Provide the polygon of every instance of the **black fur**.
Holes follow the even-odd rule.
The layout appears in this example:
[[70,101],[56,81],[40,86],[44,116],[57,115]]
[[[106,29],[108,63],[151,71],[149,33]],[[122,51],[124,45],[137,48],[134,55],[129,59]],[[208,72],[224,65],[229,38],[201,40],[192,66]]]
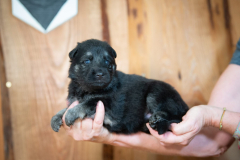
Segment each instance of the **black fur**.
[[[91,39],[78,44],[69,54],[71,61],[71,65],[69,71],[69,77],[71,81],[69,85],[69,90],[68,101],[71,103],[78,99],[79,104],[73,108],[68,110],[66,114],[65,121],[68,126],[72,125],[77,118],[83,119],[87,117],[94,117],[97,102],[101,100],[104,104],[105,108],[105,116],[103,126],[107,128],[110,132],[129,134],[141,131],[147,132],[146,123],[148,122],[153,129],[157,130],[159,134],[162,134],[169,130],[169,125],[174,122],[180,122],[187,111],[188,107],[174,88],[168,84],[162,81],[147,79],[140,76],[125,74],[119,71],[116,71],[116,62],[115,64],[116,53],[112,47],[105,42],[97,40]],[[54,131],[58,131],[62,123],[62,117],[66,109],[63,109],[52,118],[51,125]]]

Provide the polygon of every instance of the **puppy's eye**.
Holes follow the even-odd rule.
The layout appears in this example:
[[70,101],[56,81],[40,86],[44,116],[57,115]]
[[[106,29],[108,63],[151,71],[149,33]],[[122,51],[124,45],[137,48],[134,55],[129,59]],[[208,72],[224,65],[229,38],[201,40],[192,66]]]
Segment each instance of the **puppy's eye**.
[[111,63],[107,60],[105,60],[105,64],[108,65]]
[[86,64],[90,64],[91,61],[89,60],[85,60],[84,63]]

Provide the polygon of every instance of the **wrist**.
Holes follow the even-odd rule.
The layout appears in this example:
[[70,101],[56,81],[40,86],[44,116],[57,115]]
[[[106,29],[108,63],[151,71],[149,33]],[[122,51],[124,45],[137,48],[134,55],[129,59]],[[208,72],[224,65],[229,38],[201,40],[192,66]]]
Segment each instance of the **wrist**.
[[212,113],[210,126],[214,127],[219,128],[220,124],[220,120],[223,112],[223,109],[222,108],[214,107],[209,107],[211,108],[211,112],[209,113]]
[[204,121],[204,126],[212,126],[214,122],[212,121],[214,121],[213,114],[211,114],[215,112],[213,111],[212,107],[208,106],[201,106],[205,109],[202,110],[204,111],[203,115],[206,115],[204,117],[205,123]]

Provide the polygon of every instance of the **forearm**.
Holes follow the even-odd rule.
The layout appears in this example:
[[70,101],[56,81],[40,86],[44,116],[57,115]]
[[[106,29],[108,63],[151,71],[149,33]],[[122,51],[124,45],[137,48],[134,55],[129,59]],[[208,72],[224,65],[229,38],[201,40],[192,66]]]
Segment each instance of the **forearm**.
[[240,113],[240,70],[240,66],[238,65],[230,64],[226,69],[219,79],[212,92],[208,105],[217,107],[222,108],[226,107],[227,110]]
[[226,110],[224,114],[223,113],[223,109],[218,107],[209,107],[209,112],[214,113],[211,116],[211,123],[210,125],[216,128],[219,128],[220,126],[220,120],[223,114],[222,123],[222,130],[230,134],[231,135],[233,135],[237,127],[239,122],[240,122],[240,113],[236,112],[231,112],[233,111]]
[[[230,64],[226,69],[219,79],[212,92],[208,105],[217,107],[220,109],[215,112],[213,112],[215,117],[212,123],[214,123],[211,125],[217,128],[213,129],[210,130],[216,130],[212,133],[206,134],[206,136],[211,136],[214,140],[212,142],[216,149],[217,150],[221,150],[225,151],[232,144],[234,140],[232,136],[234,131],[232,130],[235,130],[239,121],[240,105],[240,82],[239,84],[240,76],[240,66],[238,65]],[[222,129],[226,131],[219,131],[219,124],[220,120],[223,110],[224,106],[228,110],[225,114],[223,118],[223,127]],[[230,111],[237,112],[237,113],[228,112]],[[206,128],[202,130],[206,130]]]
[[[212,125],[218,128],[219,128],[219,123],[223,110],[224,106],[227,110],[223,118],[223,128],[221,128],[227,132],[221,131],[217,132],[214,136],[220,136],[220,137],[224,135],[225,137],[224,141],[221,141],[221,137],[217,142],[220,146],[228,146],[232,143],[234,139],[232,137],[233,133],[237,126],[237,123],[239,123],[240,103],[240,67],[239,65],[230,64],[226,69],[219,79],[212,92],[208,105],[218,107],[219,109],[214,116],[213,124]],[[235,112],[237,113],[232,113]]]
[[[240,112],[240,82],[239,84],[240,76],[240,66],[230,64],[221,76],[214,88],[211,96],[208,105],[214,106],[213,111],[205,110],[209,113],[213,113],[214,118],[210,120],[210,125],[214,127],[207,127],[203,128],[201,132],[197,134],[189,144],[183,148],[171,149],[172,145],[169,149],[176,154],[187,156],[201,156],[199,157],[219,155],[223,153],[227,150],[234,140],[232,136],[233,133],[236,128],[239,121],[239,113],[233,113],[236,112]],[[225,106],[228,109],[223,118],[223,131],[219,131],[219,124],[222,113]]]

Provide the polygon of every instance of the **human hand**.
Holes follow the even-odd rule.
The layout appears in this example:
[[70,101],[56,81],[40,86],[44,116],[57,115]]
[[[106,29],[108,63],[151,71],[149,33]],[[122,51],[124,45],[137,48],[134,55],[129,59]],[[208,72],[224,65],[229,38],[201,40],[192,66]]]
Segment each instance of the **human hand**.
[[[104,117],[105,112],[103,104],[101,101],[99,101],[96,108],[96,112],[94,120],[88,118],[81,120],[80,119],[76,120],[72,126],[68,127],[65,122],[65,116],[67,112],[67,110],[65,113],[62,118],[63,124],[64,129],[67,131],[68,135],[69,135],[75,140],[79,141],[83,140],[88,141],[107,142],[109,143],[113,141],[113,139],[112,135],[107,129],[103,127],[103,123]],[[78,104],[78,101],[75,101],[70,105],[68,109],[72,108]]]
[[[78,120],[69,128],[65,123],[65,114],[63,117],[63,126],[66,131],[74,140],[81,141],[89,141],[103,143],[112,145],[117,146],[121,146],[138,149],[145,150],[165,155],[170,155],[175,154],[180,155],[188,155],[187,153],[195,149],[196,151],[196,145],[183,149],[183,146],[177,145],[171,145],[165,146],[162,141],[158,141],[159,137],[158,133],[152,129],[148,126],[152,134],[148,134],[141,132],[129,135],[110,133],[107,129],[103,127],[103,123],[105,111],[102,102],[99,102],[97,105],[96,114],[94,120],[90,119]],[[77,101],[71,104],[69,108],[72,108],[79,103]]]
[[[110,133],[107,129],[103,127],[103,123],[105,111],[104,110],[104,106],[102,102],[98,102],[96,109],[96,114],[94,120],[87,118],[88,119],[79,120],[81,119],[76,120],[72,126],[68,127],[65,123],[65,114],[68,112],[66,111],[62,119],[63,123],[63,127],[66,131],[68,135],[72,137],[74,140],[81,141],[91,141],[109,144],[117,146],[132,147],[139,148],[143,149],[144,148],[149,150],[154,144],[158,146],[159,142],[155,140],[157,139],[151,135],[141,132],[129,135]],[[68,109],[72,108],[78,104],[78,102],[76,101],[70,105]],[[160,147],[154,147],[154,152],[155,150]],[[150,143],[145,143],[148,142]]]
[[183,121],[177,124],[175,123],[171,124],[171,128],[169,129],[173,132],[167,132],[161,135],[159,135],[157,131],[153,130],[147,123],[147,126],[151,134],[156,137],[160,141],[162,145],[174,144],[183,145],[188,145],[195,135],[200,132],[201,129],[205,126],[206,126],[210,125],[211,121],[211,116],[208,111],[210,107],[202,105],[198,106],[192,107],[182,119]]

